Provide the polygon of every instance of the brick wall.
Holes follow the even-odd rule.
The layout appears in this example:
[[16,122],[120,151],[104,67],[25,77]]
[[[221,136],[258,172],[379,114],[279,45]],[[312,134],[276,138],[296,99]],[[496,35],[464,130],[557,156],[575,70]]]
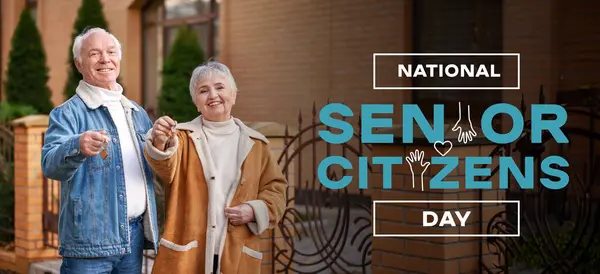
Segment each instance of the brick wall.
[[600,29],[596,26],[600,25],[600,17],[596,16],[600,13],[600,7],[595,0],[584,0],[574,3],[566,1],[559,1],[556,8],[561,11],[557,13],[558,26],[556,32],[558,37],[556,46],[560,54],[559,86],[560,90],[570,90],[584,86],[593,85],[597,87],[600,86],[600,80],[597,78],[600,73],[600,62],[598,62],[598,56],[600,56]]
[[[557,7],[561,12],[557,14],[557,20],[559,24],[557,28],[557,46],[560,53],[559,82],[559,92],[566,92],[569,101],[576,104],[582,104],[587,101],[587,97],[598,96],[600,65],[598,58],[600,54],[600,31],[597,27],[600,23],[600,17],[596,16],[600,11],[600,5],[593,1],[585,0],[572,4],[566,1],[559,1]],[[572,184],[578,181],[577,176],[583,181],[594,176],[593,168],[590,168],[591,161],[590,156],[595,157],[600,154],[600,141],[593,141],[580,135],[572,134],[570,138],[571,146],[566,151],[570,166],[569,171]],[[597,132],[600,127],[600,122],[597,118],[593,123],[588,116],[578,113],[569,115],[568,122],[569,127]],[[600,197],[600,187],[592,186],[589,192],[591,197]],[[576,110],[588,112],[591,108],[581,107]],[[570,92],[581,88],[590,90],[575,92]],[[571,190],[572,197],[576,196],[575,191]]]
[[333,102],[344,102],[357,111],[360,103],[404,103],[408,92],[372,91],[372,54],[378,52],[410,52],[410,1],[396,0],[368,1],[353,0],[313,1],[278,1],[257,0],[253,1],[223,1],[220,16],[220,59],[231,66],[240,90],[234,114],[246,120],[271,120],[275,118],[277,122],[296,125],[299,110],[309,114],[314,100],[319,108],[330,98]]
[[[523,93],[527,105],[538,103],[538,94],[540,85],[543,85],[548,102],[554,102],[558,85],[558,49],[556,45],[556,16],[558,12],[556,4],[559,0],[536,0],[532,1],[506,0],[503,6],[503,51],[509,53],[520,53],[521,59],[521,81],[520,90],[507,90],[503,92],[503,101],[518,106],[520,105],[521,95]],[[505,67],[503,75],[515,75],[516,71]],[[508,122],[503,122],[504,130],[512,124]]]
[[[556,96],[558,92],[570,91],[581,87],[598,86],[600,83],[597,76],[600,71],[600,63],[596,61],[600,52],[600,43],[595,42],[600,38],[600,32],[596,26],[600,21],[598,14],[600,7],[596,2],[587,0],[574,2],[563,0],[557,0],[545,1],[541,0],[529,1],[509,0],[504,2],[504,52],[521,52],[521,90],[508,90],[503,92],[503,101],[519,106],[522,92],[527,108],[525,119],[530,119],[531,104],[538,103],[539,87],[543,84],[546,103],[556,103]],[[581,161],[583,154],[587,161],[589,150],[589,139],[577,136],[573,136],[570,143],[581,145],[572,147],[566,153],[570,153],[570,171],[584,174],[583,170],[587,168]],[[579,115],[569,115],[567,124],[571,127],[589,129],[589,120]],[[549,146],[545,155],[560,153],[557,146]],[[584,99],[575,97],[570,100],[577,103],[583,103]],[[504,130],[508,130],[511,123],[504,122]],[[517,72],[504,70],[504,75]],[[571,176],[572,183],[575,177]]]

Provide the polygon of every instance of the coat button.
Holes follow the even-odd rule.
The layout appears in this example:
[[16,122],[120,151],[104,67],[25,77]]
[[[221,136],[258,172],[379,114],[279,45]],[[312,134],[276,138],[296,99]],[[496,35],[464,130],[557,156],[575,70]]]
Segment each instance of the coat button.
[[215,177],[213,176],[210,177],[211,180],[215,180]]

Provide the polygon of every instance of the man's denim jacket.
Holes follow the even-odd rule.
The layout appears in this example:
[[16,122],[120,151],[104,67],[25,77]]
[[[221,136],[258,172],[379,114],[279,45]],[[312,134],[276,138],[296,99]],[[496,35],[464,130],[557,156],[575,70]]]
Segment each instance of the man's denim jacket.
[[[131,252],[126,203],[126,194],[123,165],[117,129],[110,116],[108,109],[102,105],[97,97],[92,96],[92,91],[82,80],[77,89],[77,94],[53,110],[49,116],[49,126],[45,134],[42,152],[42,171],[48,178],[61,181],[60,211],[58,227],[59,235],[59,255],[71,257],[93,257],[126,254]],[[152,123],[144,109],[132,101],[128,100],[123,96],[121,101],[125,109],[127,120],[137,145],[139,162],[143,163],[147,197],[144,218],[145,249],[158,249],[158,228],[152,170],[143,156],[142,149],[146,134],[152,128]],[[105,129],[111,139],[107,148],[108,156],[104,160],[100,155],[87,157],[82,154],[79,144],[79,137],[84,131]]]

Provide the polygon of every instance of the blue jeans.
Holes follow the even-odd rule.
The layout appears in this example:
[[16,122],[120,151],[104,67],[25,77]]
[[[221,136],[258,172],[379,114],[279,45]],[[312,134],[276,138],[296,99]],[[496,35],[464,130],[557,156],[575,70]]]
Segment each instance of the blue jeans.
[[141,216],[131,220],[129,224],[131,236],[131,253],[124,255],[94,258],[63,257],[60,273],[63,274],[131,274],[140,274],[142,270],[144,236],[142,218]]

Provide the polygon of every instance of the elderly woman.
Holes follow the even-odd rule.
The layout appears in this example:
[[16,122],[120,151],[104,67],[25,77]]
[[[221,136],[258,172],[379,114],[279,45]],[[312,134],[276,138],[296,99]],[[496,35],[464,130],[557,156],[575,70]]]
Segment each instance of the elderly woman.
[[166,222],[153,268],[154,273],[260,273],[262,255],[260,251],[259,236],[268,229],[273,229],[280,220],[286,205],[285,193],[287,182],[276,162],[271,156],[268,141],[263,135],[248,127],[238,119],[231,116],[231,110],[236,101],[237,87],[229,69],[221,63],[209,62],[194,69],[190,84],[190,93],[193,101],[201,115],[189,122],[177,123],[167,116],[156,119],[144,145],[144,155],[151,166],[164,182],[166,205]]

